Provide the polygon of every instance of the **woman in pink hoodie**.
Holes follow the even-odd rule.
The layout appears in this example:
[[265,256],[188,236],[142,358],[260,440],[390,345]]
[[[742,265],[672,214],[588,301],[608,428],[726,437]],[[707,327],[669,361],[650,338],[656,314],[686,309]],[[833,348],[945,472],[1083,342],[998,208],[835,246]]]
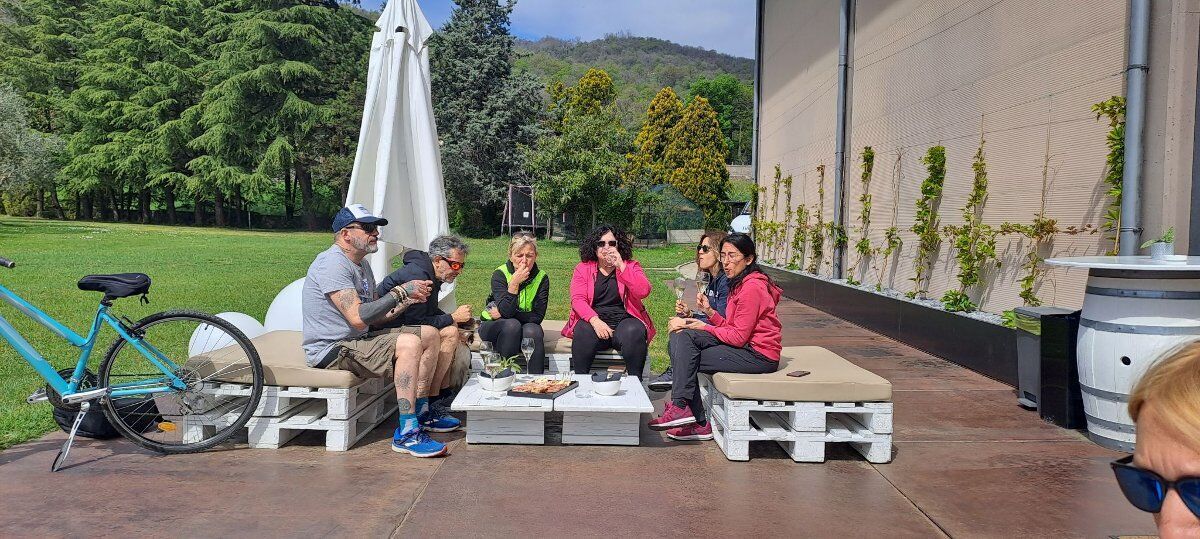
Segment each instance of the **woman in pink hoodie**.
[[719,257],[729,281],[729,296],[724,316],[713,310],[703,296],[698,296],[697,303],[709,318],[709,324],[690,318],[672,318],[669,328],[671,334],[668,347],[673,375],[672,398],[667,404],[662,415],[648,423],[652,430],[666,430],[668,437],[679,440],[712,440],[712,430],[705,417],[698,387],[697,377],[699,373],[731,372],[756,374],[774,372],[778,367],[781,348],[781,325],[775,311],[781,291],[756,264],[756,249],[753,240],[747,234],[732,234],[722,242]]
[[577,374],[588,374],[597,352],[611,348],[618,350],[625,361],[627,372],[640,378],[646,361],[649,343],[656,332],[642,300],[650,294],[651,286],[639,263],[632,259],[632,245],[624,231],[612,225],[603,225],[590,232],[580,244],[580,262],[575,268],[570,286],[571,312],[561,335],[572,339],[572,367]]

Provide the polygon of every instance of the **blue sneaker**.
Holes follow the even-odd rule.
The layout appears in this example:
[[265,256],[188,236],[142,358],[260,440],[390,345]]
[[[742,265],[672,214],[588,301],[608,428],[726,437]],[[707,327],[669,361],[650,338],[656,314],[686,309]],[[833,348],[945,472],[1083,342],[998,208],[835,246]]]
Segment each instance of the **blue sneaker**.
[[429,432],[445,433],[455,431],[461,429],[461,421],[449,415],[438,415],[433,410],[430,413],[420,419],[420,423],[422,430]]
[[448,453],[446,445],[432,439],[421,429],[417,429],[402,434],[397,430],[390,448],[394,451],[400,453],[406,453],[418,457],[434,457],[443,456]]
[[648,384],[648,389],[657,392],[662,392],[671,390],[673,385],[671,368],[668,366],[667,370]]

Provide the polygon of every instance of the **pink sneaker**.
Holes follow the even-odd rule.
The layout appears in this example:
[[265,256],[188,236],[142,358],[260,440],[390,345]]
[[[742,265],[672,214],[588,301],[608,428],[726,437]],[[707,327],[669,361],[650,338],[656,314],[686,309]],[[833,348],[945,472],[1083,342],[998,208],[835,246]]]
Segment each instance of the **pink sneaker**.
[[694,424],[696,421],[689,407],[680,407],[674,404],[673,401],[668,401],[665,407],[663,414],[657,418],[649,422],[648,427],[653,430],[660,431],[666,430],[677,427]]
[[713,439],[711,422],[702,426],[694,423],[690,425],[670,429],[666,431],[666,436],[672,439],[682,441],[707,441]]

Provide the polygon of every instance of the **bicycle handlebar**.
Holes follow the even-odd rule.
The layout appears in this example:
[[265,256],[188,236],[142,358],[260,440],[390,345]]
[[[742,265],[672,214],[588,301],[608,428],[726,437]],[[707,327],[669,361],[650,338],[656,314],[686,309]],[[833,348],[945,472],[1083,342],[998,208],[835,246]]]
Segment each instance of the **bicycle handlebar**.
[[0,257],[0,266],[11,269],[15,267],[15,262],[6,258]]

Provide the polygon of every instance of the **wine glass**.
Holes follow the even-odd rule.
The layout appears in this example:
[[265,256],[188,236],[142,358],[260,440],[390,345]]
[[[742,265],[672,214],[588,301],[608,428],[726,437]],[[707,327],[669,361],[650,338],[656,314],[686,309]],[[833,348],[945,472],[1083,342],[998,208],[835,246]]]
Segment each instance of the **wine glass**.
[[530,359],[535,349],[535,342],[533,338],[529,337],[524,337],[521,341],[520,349],[526,361],[526,368],[528,368]]
[[[706,293],[707,288],[711,278],[711,275],[707,272],[698,270],[695,279],[696,288],[698,293]],[[695,315],[703,314],[697,306],[693,313]]]
[[[481,350],[481,355],[485,363],[485,369],[493,377],[498,373],[500,368],[499,361],[499,354],[490,350],[486,351]],[[500,400],[500,392],[490,391],[484,391],[484,400],[493,401]],[[485,341],[482,344],[490,344]]]
[[684,297],[685,293],[685,289],[682,280],[673,280],[673,287],[677,300],[682,301]]

